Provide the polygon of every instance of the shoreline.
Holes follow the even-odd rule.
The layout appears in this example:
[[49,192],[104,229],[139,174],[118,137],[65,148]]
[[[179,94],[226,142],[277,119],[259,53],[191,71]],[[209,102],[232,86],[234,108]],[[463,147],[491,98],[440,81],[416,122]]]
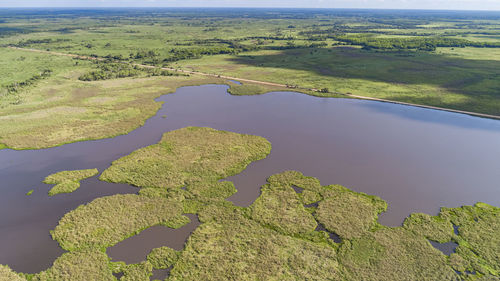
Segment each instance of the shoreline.
[[[500,120],[500,115],[496,115],[462,110],[419,104],[391,100],[371,97],[337,92],[331,92],[331,94],[335,94],[357,99],[377,101],[424,108],[445,111],[456,113],[465,114],[471,116]],[[315,92],[319,92],[318,89],[301,88],[301,87],[296,88],[283,84],[236,77],[187,70],[164,67],[157,67],[162,70],[172,71],[195,75],[199,75],[207,77],[211,77],[223,79],[239,81],[269,86],[281,87],[293,90],[303,90]],[[57,52],[41,50],[37,49],[23,48],[11,46],[7,46],[7,48],[18,50],[33,52],[44,53],[53,55],[73,57],[79,59],[104,61],[105,59],[97,57],[84,56],[73,54],[69,54]],[[155,66],[126,62],[124,61],[117,61],[120,63],[129,64],[140,67],[147,68],[158,68]],[[318,97],[331,97],[329,96],[321,96],[311,95]]]

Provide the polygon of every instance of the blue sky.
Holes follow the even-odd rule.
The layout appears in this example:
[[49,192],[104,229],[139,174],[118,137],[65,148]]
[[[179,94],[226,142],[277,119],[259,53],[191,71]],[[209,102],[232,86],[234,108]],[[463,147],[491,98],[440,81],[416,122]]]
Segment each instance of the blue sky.
[[500,10],[500,0],[0,0],[0,7],[297,7],[320,8],[356,8],[405,9],[442,9],[465,10]]

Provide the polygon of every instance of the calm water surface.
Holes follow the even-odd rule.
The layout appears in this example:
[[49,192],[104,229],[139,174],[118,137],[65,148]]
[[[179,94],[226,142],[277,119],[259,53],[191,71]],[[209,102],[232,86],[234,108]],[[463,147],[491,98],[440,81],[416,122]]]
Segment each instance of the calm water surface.
[[[452,113],[378,102],[342,99],[323,99],[295,93],[281,92],[257,96],[232,96],[226,93],[227,86],[206,85],[181,88],[174,94],[165,95],[157,100],[166,102],[161,110],[142,127],[126,135],[104,140],[81,142],[43,150],[29,151],[0,150],[0,264],[8,264],[16,271],[31,273],[46,269],[63,252],[48,234],[65,213],[98,197],[119,193],[135,193],[138,189],[125,185],[99,182],[96,177],[83,181],[80,189],[73,193],[48,197],[47,192],[51,186],[40,183],[46,175],[62,170],[97,168],[101,171],[108,167],[112,161],[137,149],[158,142],[164,132],[188,126],[205,126],[218,129],[263,136],[272,143],[273,149],[268,158],[251,164],[242,174],[227,178],[235,183],[238,192],[229,199],[236,204],[248,207],[259,194],[260,187],[269,175],[291,169],[298,170],[307,175],[319,178],[323,184],[342,184],[356,191],[377,195],[388,202],[390,209],[378,220],[383,224],[393,226],[400,225],[405,217],[414,212],[437,213],[440,206],[454,207],[482,201],[500,207],[500,121],[485,119]],[[171,245],[172,241],[184,241],[191,231],[167,232],[158,227],[142,234],[149,239],[131,238],[130,247],[149,250],[149,243],[154,246]],[[144,253],[137,250],[139,254],[123,252],[116,255],[116,259],[144,260]],[[31,189],[36,190],[30,197],[24,194]]]

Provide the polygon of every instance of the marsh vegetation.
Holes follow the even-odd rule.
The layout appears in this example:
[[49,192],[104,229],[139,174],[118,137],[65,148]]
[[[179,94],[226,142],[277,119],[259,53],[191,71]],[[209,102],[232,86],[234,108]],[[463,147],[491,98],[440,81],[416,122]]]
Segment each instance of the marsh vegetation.
[[85,170],[63,171],[47,176],[44,181],[45,184],[50,184],[54,185],[49,192],[49,196],[52,196],[63,193],[70,193],[76,191],[80,186],[80,181],[94,176],[98,174],[98,169],[87,169]]
[[[170,269],[168,280],[223,280],[236,278],[240,280],[273,279],[348,280],[478,280],[482,278],[497,278],[500,274],[498,255],[498,235],[500,224],[500,209],[483,203],[457,208],[443,208],[437,216],[413,214],[399,227],[386,227],[377,222],[378,215],[387,208],[386,202],[375,196],[355,192],[339,185],[321,185],[316,178],[308,177],[296,171],[287,171],[270,176],[256,201],[250,207],[238,207],[225,199],[236,191],[232,183],[219,180],[242,170],[251,162],[265,157],[269,153],[270,145],[264,138],[215,130],[208,128],[189,127],[165,134],[158,144],[138,150],[116,161],[103,175],[103,179],[132,183],[142,188],[138,194],[116,195],[99,198],[66,214],[50,234],[66,252],[54,262],[52,267],[38,274],[19,275],[4,266],[0,272],[2,277],[35,280],[117,280],[148,280],[155,269]],[[153,249],[143,262],[132,264],[110,261],[106,249],[154,225],[163,225],[177,229],[190,221],[184,213],[191,213],[199,216],[201,224],[191,235],[180,252],[164,246]],[[429,240],[444,243],[453,241],[459,244],[455,252],[448,256],[432,246]],[[63,172],[53,175],[53,179],[79,180],[86,172]],[[339,235],[342,239],[339,244],[329,238],[331,233]],[[317,229],[322,224],[328,232]],[[174,165],[172,161],[184,161]]]

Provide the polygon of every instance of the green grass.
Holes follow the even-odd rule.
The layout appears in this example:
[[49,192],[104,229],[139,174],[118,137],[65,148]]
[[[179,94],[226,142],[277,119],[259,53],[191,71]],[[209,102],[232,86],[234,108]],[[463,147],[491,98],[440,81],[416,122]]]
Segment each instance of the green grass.
[[237,192],[237,191],[233,183],[228,181],[218,182],[220,181],[208,182],[203,181],[201,182],[197,182],[191,183],[186,187],[186,191],[189,193],[188,198],[202,201],[221,200],[225,199]]
[[[54,75],[42,83],[26,92],[26,99],[21,103],[0,108],[0,139],[2,143],[0,148],[25,149],[37,149],[51,147],[73,142],[80,141],[105,138],[125,134],[144,124],[145,120],[153,116],[162,104],[153,100],[160,95],[174,92],[178,87],[214,83],[222,83],[223,80],[212,78],[193,78],[180,76],[162,77],[128,78],[89,82],[80,81],[77,79],[83,69],[76,68],[72,71]],[[46,55],[49,59],[55,56]]]
[[137,264],[133,264],[127,265],[123,267],[121,273],[122,271],[124,275],[118,280],[123,281],[149,281],[152,274],[153,267],[150,263],[146,261],[147,262],[142,262]]
[[111,267],[108,265],[109,261],[109,257],[104,252],[93,249],[88,249],[88,250],[65,253],[57,259],[51,267],[45,271],[34,275],[31,281],[52,281],[59,280],[86,281],[91,280],[114,281],[117,279],[112,275]]
[[442,243],[446,243],[452,239],[454,230],[452,225],[450,221],[442,218],[420,213],[416,213],[409,216],[404,222],[403,226],[407,229],[412,231],[418,234],[422,235],[431,240]]
[[311,214],[307,212],[295,191],[289,186],[285,186],[269,184],[265,186],[261,189],[261,196],[251,205],[251,216],[255,221],[268,226],[282,233],[290,235],[295,234],[303,234],[314,231],[317,226],[317,222]]
[[464,48],[438,48],[436,53],[444,55],[453,58],[472,60],[481,60],[500,61],[500,48],[479,48],[468,47]]
[[43,182],[47,184],[56,184],[49,192],[49,196],[52,196],[63,193],[70,193],[76,191],[80,186],[80,181],[94,176],[98,174],[98,169],[87,169],[85,170],[63,171],[47,176]]
[[351,191],[341,186],[335,186],[333,189],[323,193],[324,200],[319,203],[316,215],[319,222],[325,226],[328,230],[337,234],[342,238],[350,239],[359,237],[371,229],[377,226],[376,222],[378,215],[387,209],[387,205],[385,201],[377,197]]
[[495,207],[482,203],[478,203],[474,206],[466,206],[459,208],[443,208],[439,216],[450,221],[458,227],[458,237],[453,238],[458,242],[457,254],[461,256],[465,261],[464,265],[467,270],[474,271],[484,274],[500,275],[500,236],[497,234],[500,233],[500,208]]
[[262,85],[245,83],[240,85],[235,84],[231,84],[230,88],[228,90],[229,93],[233,95],[257,95],[264,94],[269,92],[283,90],[283,88],[266,86]]
[[32,195],[34,191],[33,189],[31,190],[30,190],[25,194],[28,196]]
[[212,209],[214,221],[205,221],[191,236],[179,259],[172,269],[170,280],[325,280],[340,280],[337,258],[334,249],[308,241],[280,234],[275,231],[261,226],[256,222],[245,218],[238,209],[221,207],[216,209]]
[[449,266],[446,258],[440,251],[433,248],[425,238],[401,228],[384,228],[373,232],[368,232],[364,235],[358,238],[345,242],[339,250],[339,259],[345,270],[345,280],[443,280],[459,280],[458,276],[453,269]]
[[[478,48],[467,48],[470,53],[466,54],[462,50],[434,53],[396,52],[377,52],[344,47],[328,49],[305,49],[278,51],[260,51],[235,55],[210,56],[199,59],[179,62],[180,67],[219,74],[317,89],[328,88],[331,92],[350,93],[358,95],[433,106],[484,113],[500,115],[500,100],[498,94],[500,90],[500,81],[494,77],[499,75],[500,63],[481,53],[496,53],[498,49]],[[261,93],[258,88],[251,86],[232,86],[232,92],[239,94],[238,87],[242,87],[242,92]]]
[[[30,78],[46,69],[54,71],[53,76],[73,68],[75,63],[71,58],[56,56],[49,56],[42,54],[5,48],[0,48],[0,88],[13,83],[24,81]],[[0,108],[6,104],[0,103]],[[83,62],[80,63],[87,65],[89,63]]]
[[147,259],[148,262],[151,263],[154,269],[166,269],[173,265],[178,260],[179,256],[179,252],[168,247],[159,247],[161,248],[156,248],[154,249],[148,254]]
[[3,265],[0,265],[0,281],[26,281],[26,279],[22,277],[13,271],[7,266]]
[[253,136],[215,130],[210,128],[189,127],[166,133],[158,144],[137,150],[131,154],[113,162],[112,166],[103,172],[100,179],[111,182],[131,184],[140,187],[180,188],[190,183],[203,181],[207,182],[214,181],[239,173],[251,162],[264,158],[270,153],[271,147],[270,143],[262,137]]
[[54,240],[58,241],[62,248],[69,251],[92,248],[99,249],[103,249],[110,247],[123,240],[140,232],[149,227],[174,220],[181,216],[182,206],[179,202],[162,198],[150,198],[142,196],[127,194],[129,195],[115,195],[96,199],[88,204],[79,206],[78,208],[68,213],[60,220],[58,225],[51,233]]

